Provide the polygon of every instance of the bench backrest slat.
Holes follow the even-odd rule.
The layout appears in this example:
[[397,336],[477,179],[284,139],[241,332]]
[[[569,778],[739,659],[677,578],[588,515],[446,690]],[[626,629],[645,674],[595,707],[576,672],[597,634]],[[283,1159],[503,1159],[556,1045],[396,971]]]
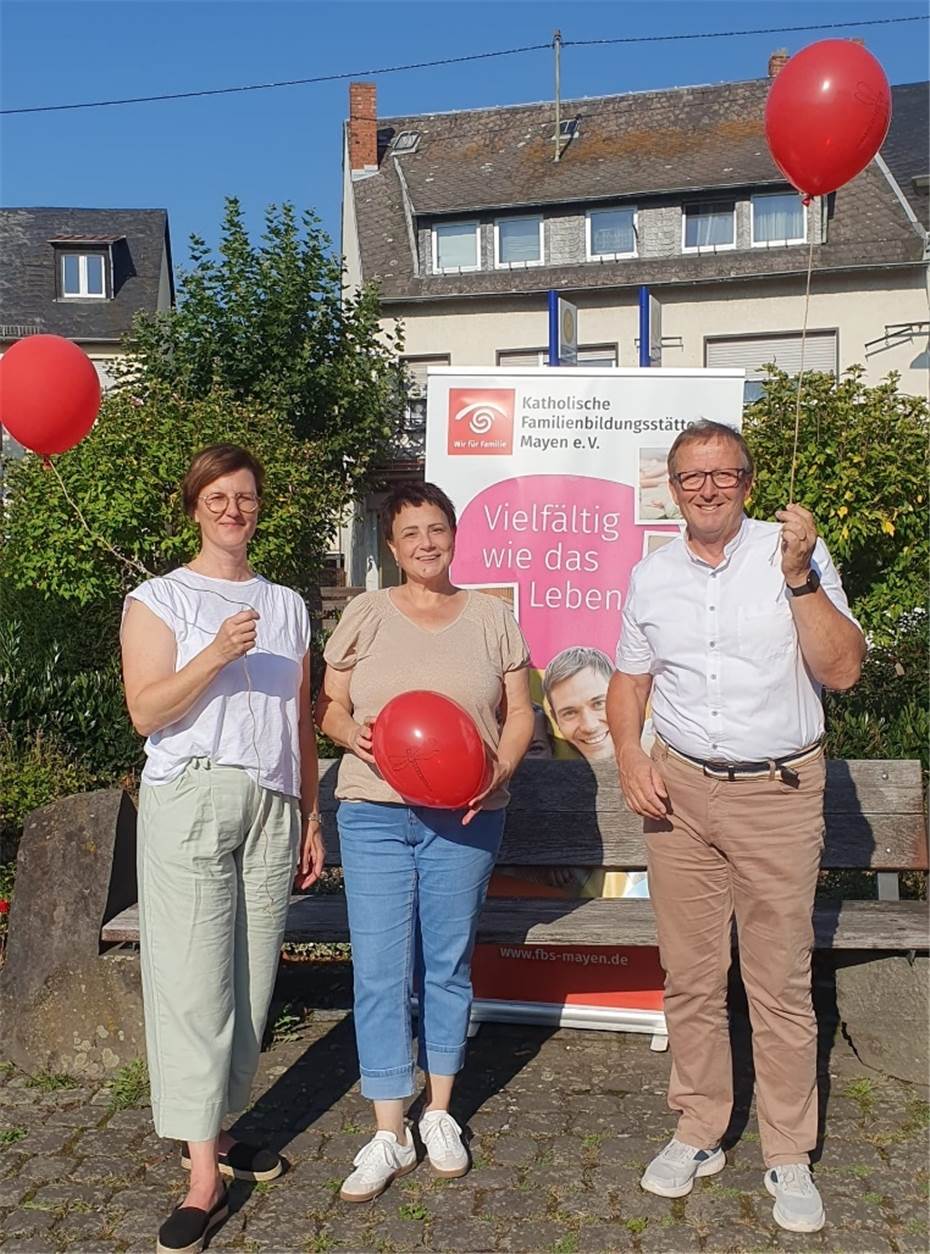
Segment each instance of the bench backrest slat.
[[[584,762],[526,760],[514,778],[500,863],[522,866],[580,865],[638,869],[645,865],[641,818],[628,811],[620,792],[615,769],[610,761],[593,768]],[[928,864],[920,763],[909,761],[832,761],[828,763],[825,809],[826,833],[823,866],[829,869],[926,870]],[[321,804],[326,832],[328,865],[339,865],[338,835],[336,831],[334,790],[338,763],[321,761]]]

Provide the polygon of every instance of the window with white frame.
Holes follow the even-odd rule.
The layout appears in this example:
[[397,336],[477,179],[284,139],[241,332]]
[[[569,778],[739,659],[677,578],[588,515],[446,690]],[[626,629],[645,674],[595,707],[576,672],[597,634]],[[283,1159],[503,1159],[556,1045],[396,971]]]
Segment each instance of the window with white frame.
[[107,255],[103,253],[88,253],[62,252],[59,258],[60,294],[66,298],[86,298],[107,299]]
[[807,242],[807,215],[798,193],[794,192],[755,194],[751,199],[751,238],[753,246],[781,245]]
[[[498,367],[548,366],[548,349],[517,349],[515,350],[498,350],[496,355]],[[615,367],[618,363],[617,344],[612,344],[582,346],[578,348],[577,363],[592,367]]]
[[541,215],[533,215],[500,219],[495,222],[495,266],[502,267],[529,266],[542,264],[544,247],[543,242],[543,221]]
[[472,271],[480,268],[480,227],[477,221],[466,221],[435,223],[432,229],[432,268],[434,273],[466,271]]
[[683,205],[682,252],[712,251],[735,248],[735,203],[731,201],[699,202]]
[[637,216],[635,207],[593,209],[586,213],[586,255],[588,260],[610,260],[636,256],[637,226]]

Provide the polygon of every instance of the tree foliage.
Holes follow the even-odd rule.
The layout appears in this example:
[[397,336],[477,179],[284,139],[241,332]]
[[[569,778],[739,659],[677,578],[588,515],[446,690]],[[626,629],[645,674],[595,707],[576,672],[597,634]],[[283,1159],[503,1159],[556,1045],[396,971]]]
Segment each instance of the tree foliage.
[[[803,380],[795,499],[813,512],[820,532],[838,565],[854,612],[872,639],[878,643],[894,640],[900,618],[925,604],[928,565],[927,496],[928,405],[924,399],[899,392],[896,374],[872,388],[863,383],[863,367],[855,366],[839,379],[823,374],[807,374]],[[745,411],[743,429],[757,463],[749,513],[768,519],[788,501],[798,381],[771,367],[763,396]]]
[[125,592],[144,578],[143,572],[119,560],[111,549],[156,574],[192,558],[198,547],[198,531],[183,513],[180,484],[193,453],[207,444],[226,440],[248,446],[263,462],[267,475],[260,522],[249,555],[256,569],[273,580],[308,592],[334,525],[333,500],[342,498],[340,474],[324,463],[315,442],[299,439],[286,419],[215,389],[203,399],[185,400],[161,385],[152,385],[142,400],[124,390],[108,395],[92,432],[74,449],[56,458],[55,466],[74,505],[69,502],[56,476],[32,455],[14,463],[8,468],[2,543],[4,580],[28,594],[93,608],[103,604],[118,605]]
[[268,207],[264,233],[258,246],[249,239],[238,200],[228,197],[218,252],[215,256],[199,236],[191,239],[192,267],[179,278],[179,305],[173,312],[137,319],[131,346],[143,382],[170,388],[182,401],[204,399],[218,387],[237,400],[257,403],[267,412],[288,420],[296,437],[315,442],[321,464],[342,478],[343,494],[330,504],[341,509],[350,489],[357,488],[384,453],[404,411],[404,387],[397,361],[400,340],[380,331],[377,291],[369,287],[352,296],[343,292],[341,266],[313,212],[298,218],[292,204]]

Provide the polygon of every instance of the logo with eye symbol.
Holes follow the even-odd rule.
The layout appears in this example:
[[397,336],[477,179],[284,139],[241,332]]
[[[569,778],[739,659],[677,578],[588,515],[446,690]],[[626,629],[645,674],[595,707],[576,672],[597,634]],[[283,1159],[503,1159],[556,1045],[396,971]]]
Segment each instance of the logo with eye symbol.
[[509,455],[512,451],[515,394],[513,389],[474,389],[452,388],[449,395],[448,453],[454,455]]

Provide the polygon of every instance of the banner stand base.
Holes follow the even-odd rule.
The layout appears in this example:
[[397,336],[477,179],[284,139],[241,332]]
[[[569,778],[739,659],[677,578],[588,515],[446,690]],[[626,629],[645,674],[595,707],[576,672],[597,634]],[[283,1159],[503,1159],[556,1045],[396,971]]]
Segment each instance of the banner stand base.
[[523,1023],[592,1030],[644,1033],[652,1036],[650,1047],[653,1051],[661,1052],[669,1046],[664,1014],[660,1011],[557,1003],[515,1002],[493,999],[475,999],[472,1006],[469,1036],[473,1036],[483,1022]]

